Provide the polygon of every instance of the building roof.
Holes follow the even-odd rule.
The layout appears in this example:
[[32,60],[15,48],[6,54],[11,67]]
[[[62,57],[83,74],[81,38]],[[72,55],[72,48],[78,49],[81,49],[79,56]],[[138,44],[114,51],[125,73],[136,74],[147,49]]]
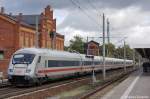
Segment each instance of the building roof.
[[56,33],[56,36],[64,39],[64,35],[62,35],[58,33]]
[[136,51],[144,58],[150,59],[150,48],[135,48]]
[[144,58],[150,59],[150,44],[136,44],[132,47]]
[[[18,19],[16,17],[6,14],[0,14],[1,15],[13,21],[18,22]],[[36,28],[31,25],[26,23],[27,22],[21,21],[20,24],[27,27],[34,29]]]
[[91,43],[93,43],[97,45],[98,47],[99,45],[100,44],[96,42],[92,40],[84,44],[84,47],[87,48],[87,45]]
[[[39,15],[21,15],[21,21],[22,21],[30,25],[35,25],[36,23],[36,18],[38,18],[38,24],[40,24],[40,20],[41,16]],[[16,18],[20,15],[15,15],[12,17]]]
[[96,42],[92,40],[88,42],[85,44],[94,43],[99,46],[99,43]]
[[[37,18],[38,18],[38,22],[40,25],[40,20],[41,16],[39,15],[23,15],[21,16],[22,18],[20,24],[24,26],[31,27],[29,28],[35,29],[36,19]],[[4,14],[0,14],[1,15],[2,15],[8,18],[13,21],[18,22],[17,16],[18,18],[19,16],[20,15],[15,15],[11,16],[13,15]],[[56,33],[56,36],[62,38],[64,38],[64,35],[58,34],[60,33]]]

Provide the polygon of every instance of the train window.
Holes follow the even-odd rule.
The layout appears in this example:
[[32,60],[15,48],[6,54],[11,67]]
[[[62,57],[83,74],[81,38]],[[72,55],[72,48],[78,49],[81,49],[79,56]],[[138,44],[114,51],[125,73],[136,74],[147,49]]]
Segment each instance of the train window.
[[48,67],[56,67],[57,65],[57,61],[49,60],[48,61]]
[[39,64],[41,60],[41,56],[39,56],[38,61]]
[[93,65],[98,65],[100,63],[97,61],[93,63],[95,64]]
[[102,62],[100,60],[99,64],[101,65]]
[[70,61],[56,60],[48,60],[48,67],[57,67],[70,66],[79,66],[80,65],[80,61]]
[[92,65],[92,61],[84,61],[84,65]]
[[21,53],[19,54],[15,54],[13,57],[12,63],[15,64],[31,64],[35,56],[34,54]]

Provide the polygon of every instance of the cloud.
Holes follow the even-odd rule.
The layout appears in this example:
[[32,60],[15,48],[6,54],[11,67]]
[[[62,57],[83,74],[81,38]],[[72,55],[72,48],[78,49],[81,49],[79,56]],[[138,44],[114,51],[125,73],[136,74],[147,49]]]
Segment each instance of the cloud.
[[[65,45],[67,45],[68,47],[70,39],[74,39],[72,38],[77,35],[82,37],[85,42],[86,42],[87,38],[88,37],[94,37],[92,36],[97,37],[99,36],[99,33],[92,31],[94,32],[90,31],[92,32],[87,32],[80,30],[72,28],[68,26],[69,27],[65,27],[64,29],[59,30],[59,33],[63,33],[61,34],[65,35]],[[94,39],[97,40],[99,39]],[[88,38],[90,39],[92,38]]]
[[[69,16],[66,16],[63,22],[59,25],[58,24],[58,29],[62,29],[69,26],[70,27],[71,27],[78,30],[84,30],[86,32],[95,31],[99,31],[99,26],[98,17],[94,18],[95,16],[93,18],[93,15],[90,15],[90,17],[85,14],[81,11],[77,10],[75,10],[71,12],[67,15]],[[91,12],[93,11],[88,11]],[[90,14],[89,12],[88,15]]]
[[[149,19],[150,21],[149,15],[150,17],[150,13],[146,11],[143,11],[141,7],[133,6],[131,6],[123,9],[111,9],[107,8],[102,10],[107,13],[106,14],[110,21],[110,25],[111,29],[110,28],[110,33],[112,37],[114,36],[121,37],[123,37],[119,39],[123,39],[124,37],[128,37],[126,40],[128,44],[130,44],[132,48],[134,45],[141,44],[149,44],[150,40],[149,39],[149,33],[150,29],[149,28],[150,23]],[[75,29],[71,31],[69,31],[69,29],[65,31],[70,33],[68,36],[67,34],[67,39],[71,39],[73,36],[72,34],[79,34],[86,39],[85,35],[88,36],[96,36],[98,37],[102,35],[103,34],[99,31],[102,31],[102,27],[100,26],[99,28],[92,23],[87,17],[88,16],[81,15],[84,13],[79,13],[78,11],[74,11],[68,15],[65,19],[58,27],[63,31],[63,28],[69,27]],[[111,38],[111,41],[114,43],[120,40],[118,39]],[[83,35],[82,36],[82,31],[86,32],[88,32]],[[75,32],[73,31],[79,30],[80,30],[80,33]],[[119,43],[122,44],[123,44],[123,42]],[[97,40],[98,42],[100,41],[98,40]],[[93,11],[88,11],[91,12]],[[100,21],[102,21],[101,19]],[[93,35],[90,35],[91,34]]]
[[[39,10],[47,5],[51,5],[53,7],[51,8],[57,9],[61,9],[72,10],[76,8],[76,5],[75,4],[71,2],[71,0],[43,0],[45,1],[41,0],[18,0],[20,1],[16,0],[0,0],[3,2],[1,2],[2,4],[0,5],[4,6],[10,11],[14,12],[23,11],[27,13],[27,12],[29,13],[30,12],[35,13],[39,11]],[[121,9],[131,6],[139,6],[144,9],[147,10],[149,10],[150,6],[149,8],[150,1],[148,0],[72,0],[74,2],[78,5],[82,6],[80,7],[85,7],[87,9],[92,9],[91,5],[92,5],[96,8],[98,9],[103,8],[110,8]]]
[[[54,10],[54,14],[57,19],[57,31],[65,35],[65,43],[68,44],[69,40],[75,35],[80,35],[86,39],[86,36],[97,36],[97,37],[102,35],[102,18],[98,15],[103,13],[104,11],[106,16],[110,21],[110,32],[111,36],[123,36],[121,37],[128,36],[127,41],[131,46],[135,45],[139,43],[143,43],[145,44],[150,42],[149,38],[150,24],[150,14],[149,10],[150,8],[149,3],[150,5],[150,0],[72,0],[74,3],[71,2],[71,0],[18,0],[0,0],[0,5],[5,6],[7,12],[11,12],[16,13],[22,12],[26,14],[30,14],[39,13],[48,5],[51,5]],[[112,43],[118,41],[118,39],[111,39]]]

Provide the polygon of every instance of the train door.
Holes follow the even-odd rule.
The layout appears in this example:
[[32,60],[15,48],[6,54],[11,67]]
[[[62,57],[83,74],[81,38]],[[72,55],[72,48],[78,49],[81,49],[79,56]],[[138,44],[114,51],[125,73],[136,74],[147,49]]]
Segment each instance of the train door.
[[45,76],[44,75],[44,60],[42,56],[39,56],[38,59],[36,67],[36,74],[41,77]]
[[47,58],[45,58],[44,63],[45,72],[44,73],[45,76],[48,76],[48,71],[47,73],[48,69],[48,62]]

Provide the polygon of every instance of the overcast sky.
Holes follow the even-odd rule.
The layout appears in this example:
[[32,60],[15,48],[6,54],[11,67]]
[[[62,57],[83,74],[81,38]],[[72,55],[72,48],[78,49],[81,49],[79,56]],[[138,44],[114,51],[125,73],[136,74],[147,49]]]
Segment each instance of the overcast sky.
[[[85,41],[87,36],[93,37],[97,37],[102,36],[102,13],[104,12],[107,18],[109,18],[110,24],[110,36],[121,37],[127,37],[126,42],[132,47],[143,44],[148,45],[150,45],[150,8],[149,3],[150,5],[150,0],[0,0],[0,6],[4,6],[7,13],[11,12],[16,14],[22,12],[25,14],[36,14],[41,13],[46,6],[50,4],[54,11],[54,16],[57,20],[57,32],[61,33],[61,34],[65,35],[65,45],[68,45],[69,40],[75,35],[79,35],[83,37]],[[111,40],[114,44],[121,45],[123,44],[121,40],[123,38],[116,39],[112,38]],[[94,39],[97,40],[98,42],[98,39]]]

